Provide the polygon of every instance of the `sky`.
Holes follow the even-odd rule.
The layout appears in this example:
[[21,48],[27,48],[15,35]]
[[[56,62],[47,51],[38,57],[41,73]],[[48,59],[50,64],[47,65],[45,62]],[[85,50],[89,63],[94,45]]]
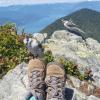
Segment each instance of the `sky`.
[[15,5],[30,4],[35,4],[48,3],[58,3],[56,2],[60,3],[67,2],[73,3],[71,2],[76,2],[89,1],[98,1],[96,0],[0,0],[0,6],[4,6]]

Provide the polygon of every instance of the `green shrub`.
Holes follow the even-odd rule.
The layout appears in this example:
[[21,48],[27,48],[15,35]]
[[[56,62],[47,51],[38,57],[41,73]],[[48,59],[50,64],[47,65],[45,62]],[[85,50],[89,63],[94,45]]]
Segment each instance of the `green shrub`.
[[24,35],[18,35],[17,33],[15,24],[12,24],[8,23],[10,24],[5,24],[4,26],[0,26],[0,76],[1,78],[4,74],[8,73],[6,72],[13,68],[18,64],[22,62],[23,61],[25,61],[29,58],[26,58],[28,54],[27,51],[26,47],[23,43],[22,40],[24,37]]
[[43,61],[44,59],[45,64],[49,64],[47,63],[54,61],[54,58],[51,51],[49,50],[50,51],[46,51],[44,54]]
[[65,69],[66,73],[71,75],[76,76],[80,75],[80,73],[78,69],[78,67],[74,62],[70,60],[66,60],[63,58],[61,58],[60,61],[61,65],[62,63]]
[[89,81],[93,81],[92,75],[93,76],[91,73],[93,72],[89,69],[88,69],[85,71],[84,71],[83,75],[79,70],[77,64],[74,64],[76,63],[70,60],[66,60],[66,59],[62,57],[62,59],[61,57],[59,62],[64,66],[64,67],[66,74],[68,74],[72,76],[74,76],[80,79],[81,81],[85,80]]

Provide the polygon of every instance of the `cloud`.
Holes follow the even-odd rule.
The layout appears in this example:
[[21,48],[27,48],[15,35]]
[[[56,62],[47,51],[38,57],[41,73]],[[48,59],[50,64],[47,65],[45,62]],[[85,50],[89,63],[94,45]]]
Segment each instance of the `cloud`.
[[89,1],[87,0],[0,0],[0,6],[14,5],[23,4],[35,4],[48,3],[53,3],[60,2],[58,3],[65,2],[72,2],[85,1]]

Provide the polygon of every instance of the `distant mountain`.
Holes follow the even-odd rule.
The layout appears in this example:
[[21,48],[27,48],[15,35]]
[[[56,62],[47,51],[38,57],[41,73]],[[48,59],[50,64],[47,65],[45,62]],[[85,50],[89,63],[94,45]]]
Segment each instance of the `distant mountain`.
[[100,43],[100,12],[94,11],[95,10],[86,9],[82,9],[80,10],[75,12],[67,16],[61,18],[57,20],[53,23],[48,26],[41,31],[41,32],[45,32],[48,33],[49,37],[55,30],[61,30],[66,29],[61,21],[61,19],[63,19],[67,20],[71,19],[73,22],[74,23],[76,24],[78,28],[82,29],[85,33],[84,35],[83,33],[84,37],[88,38],[86,37],[91,37],[99,41]]
[[0,7],[0,25],[5,23],[8,22],[12,22],[16,23],[18,27],[23,28],[25,28],[25,31],[28,32],[37,32],[41,30],[45,27],[53,22],[58,19],[69,14],[82,8],[88,8],[93,9],[97,11],[100,11],[100,3],[99,1],[97,2],[88,2],[72,3],[64,3],[50,4],[46,4],[30,5],[20,5],[4,7]]

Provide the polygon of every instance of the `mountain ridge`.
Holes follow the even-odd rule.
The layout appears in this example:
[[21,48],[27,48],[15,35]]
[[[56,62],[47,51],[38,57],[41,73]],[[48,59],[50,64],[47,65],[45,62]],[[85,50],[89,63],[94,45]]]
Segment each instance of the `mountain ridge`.
[[100,1],[81,1],[79,2],[62,2],[50,3],[42,3],[30,4],[21,4],[9,5],[5,6],[7,5],[3,6],[0,6],[0,8],[11,7],[12,7],[15,6],[13,7],[18,6],[30,6],[37,5],[35,6],[40,5],[49,5],[62,4],[76,4],[89,3],[87,4],[92,3],[100,3]]
[[1,19],[0,23],[1,25],[6,23],[7,22],[12,22],[16,23],[17,26],[23,29],[24,28],[26,32],[31,33],[38,32],[44,28],[48,25],[55,21],[55,20],[67,15],[69,15],[69,14],[78,10],[82,8],[88,8],[93,9],[100,12],[100,3],[99,1],[97,2],[85,2],[69,4],[65,3],[54,4],[34,5],[30,5],[14,6],[4,7],[0,7],[0,21]]
[[100,16],[100,12],[97,12],[97,11],[85,8],[86,9],[82,9],[70,14],[71,15],[65,16],[57,20],[51,24],[47,26],[47,27],[40,31],[41,32],[43,32],[48,33],[49,37],[51,33],[52,34],[55,30],[61,30],[65,29],[64,30],[66,29],[63,24],[62,25],[61,19],[67,20],[72,19],[72,21],[76,24],[78,28],[83,29],[81,30],[85,31],[85,33],[84,37],[88,38],[86,37],[91,37],[99,41],[100,43],[99,37],[100,39],[100,22],[99,20]]

